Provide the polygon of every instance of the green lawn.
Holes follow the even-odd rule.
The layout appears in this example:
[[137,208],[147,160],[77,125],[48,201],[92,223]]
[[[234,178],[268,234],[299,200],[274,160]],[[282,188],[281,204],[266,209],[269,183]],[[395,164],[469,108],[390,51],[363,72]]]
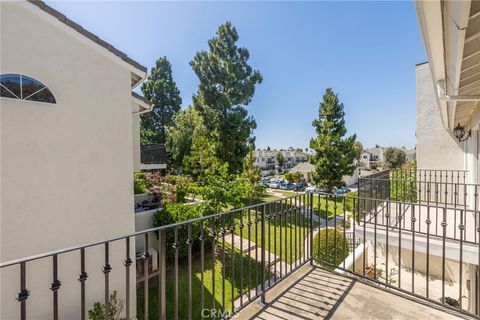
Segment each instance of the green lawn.
[[298,194],[297,192],[288,190],[273,189],[275,193],[277,193],[281,194],[286,197],[288,197],[293,196]]
[[[240,269],[242,257],[239,250],[234,249],[234,277],[231,276],[232,270],[232,257],[231,246],[226,244],[225,261],[225,310],[231,311],[232,307],[232,286],[234,299],[240,297],[240,288],[242,288],[242,294],[248,293],[248,288],[255,288],[256,284],[260,284],[261,264],[243,254],[243,278],[240,277]],[[215,263],[215,272],[212,269],[212,259],[211,248],[205,247],[204,282],[204,286],[205,308],[211,309],[214,298],[217,310],[222,310],[222,275],[223,271],[222,262],[222,252],[220,244],[217,247],[217,251]],[[192,262],[192,319],[201,319],[201,294],[202,290],[201,281],[201,265],[200,254],[197,253]],[[179,319],[188,319],[188,265],[185,263],[179,266],[178,285],[178,303]],[[175,310],[175,285],[174,278],[173,263],[168,263],[166,297],[167,319],[173,319]],[[159,304],[158,281],[158,277],[150,278],[149,285],[149,319],[158,319]],[[137,288],[137,311],[139,319],[144,319],[144,292],[143,285]],[[248,265],[250,261],[251,278],[249,282],[248,275]],[[215,289],[213,291],[212,277],[215,273]],[[269,279],[270,273],[265,270],[265,279]],[[256,272],[258,269],[258,278],[256,278]]]
[[[319,195],[314,195],[313,201],[314,213],[318,215],[320,210],[320,217],[326,220],[327,216],[327,211],[328,213],[328,219],[332,219],[335,215],[339,216],[343,216],[343,205],[344,197],[340,196],[337,197],[336,202],[334,197],[328,197],[328,202],[326,197],[323,195],[320,196],[320,206],[319,203]],[[335,210],[335,201],[337,208]],[[327,209],[327,203],[328,205],[328,211]]]
[[[280,219],[278,214],[274,221],[272,218],[270,221],[266,219],[265,239],[266,239],[266,249],[280,257],[282,261],[286,261],[291,263],[300,258],[300,253],[303,252],[304,239],[307,235],[307,229],[309,226],[309,220],[304,217],[298,212],[297,214],[293,213],[289,214],[282,214]],[[252,209],[250,219],[251,223],[249,235],[248,220],[248,215],[244,212],[243,223],[244,227],[241,233],[243,237],[257,243],[258,247],[262,245],[261,236],[261,222],[258,223],[257,229],[255,229],[255,211]],[[235,233],[240,236],[240,217],[236,216],[236,224]],[[269,209],[267,206],[267,216],[269,213]],[[260,219],[260,213],[258,213],[258,219]]]

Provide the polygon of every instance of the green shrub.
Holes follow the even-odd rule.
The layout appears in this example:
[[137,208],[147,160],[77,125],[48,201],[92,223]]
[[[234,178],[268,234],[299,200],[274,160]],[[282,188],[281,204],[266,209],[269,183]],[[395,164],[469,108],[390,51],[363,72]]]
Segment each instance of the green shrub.
[[[327,229],[326,228],[320,230],[320,232],[316,234],[314,238],[314,242],[313,251],[315,259],[317,259],[321,262],[327,262],[336,266],[340,265],[345,258],[348,257],[350,248],[348,241],[344,238],[343,233],[337,229],[329,228],[327,237]],[[335,270],[335,267],[325,264],[324,265],[325,267],[331,270]]]
[[[158,227],[185,221],[201,217],[200,211],[197,205],[173,204],[167,204],[164,210],[160,210],[155,213],[152,218],[153,226]],[[188,237],[188,225],[186,224],[178,227],[178,235],[177,242],[179,246],[179,259],[182,259],[186,257],[188,253],[188,247],[187,243]],[[173,245],[175,241],[175,233],[174,228],[171,228],[166,231],[166,239],[167,259],[173,259],[175,250],[174,250]],[[195,222],[191,224],[191,238],[193,247],[198,247],[199,243],[198,239],[200,234],[201,222]]]
[[347,211],[352,212],[353,212],[354,198],[357,198],[358,196],[358,192],[349,192],[346,196],[345,204],[346,208]]
[[134,194],[137,194],[148,193],[148,189],[145,184],[145,174],[141,172],[138,172],[134,174]]
[[109,307],[109,311],[107,316],[105,316],[105,304],[100,302],[96,301],[93,306],[88,312],[88,318],[92,320],[119,320],[125,318],[119,318],[123,308],[121,301],[117,297],[117,291],[115,291],[110,295],[108,303]]

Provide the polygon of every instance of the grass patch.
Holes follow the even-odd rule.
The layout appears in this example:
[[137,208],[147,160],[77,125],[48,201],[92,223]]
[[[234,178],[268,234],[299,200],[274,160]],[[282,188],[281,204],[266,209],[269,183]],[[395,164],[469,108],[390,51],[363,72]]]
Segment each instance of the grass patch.
[[[300,253],[303,254],[304,240],[308,232],[309,220],[301,215],[299,211],[280,215],[276,215],[275,219],[266,220],[265,236],[266,242],[266,250],[276,254],[283,261],[291,263],[300,258]],[[258,213],[254,210],[250,210],[250,219],[251,222],[249,234],[248,220],[248,212],[244,212],[243,223],[244,226],[241,232],[239,226],[240,224],[240,217],[236,217],[236,224],[235,232],[238,236],[241,233],[244,239],[248,239],[260,246],[262,245],[261,236],[261,223],[259,220],[257,228],[255,228],[255,215],[257,214],[257,218],[261,219],[260,210]],[[268,209],[273,207],[267,207],[266,210],[267,215],[271,214]]]
[[[314,214],[320,215],[320,218],[325,219],[332,219],[335,215],[339,216],[343,216],[343,207],[344,196],[337,196],[335,201],[335,197],[328,197],[328,201],[324,195],[319,196],[315,195],[313,199]],[[336,203],[336,209],[334,208]]]
[[[232,295],[234,300],[240,296],[240,288],[242,288],[242,294],[245,295],[249,288],[253,288],[260,283],[261,275],[261,264],[248,256],[244,252],[242,264],[242,255],[239,250],[235,248],[232,256],[232,247],[226,243],[225,248],[225,289],[224,303],[222,306],[223,294],[222,287],[223,271],[221,242],[218,243],[215,258],[215,271],[213,268],[211,247],[205,246],[204,281],[204,288],[201,284],[201,263],[200,254],[198,251],[192,259],[192,319],[201,319],[201,303],[202,287],[204,291],[204,296],[205,308],[210,309],[215,299],[215,309],[232,311]],[[178,282],[178,305],[179,319],[188,319],[188,307],[189,297],[188,292],[189,276],[187,263],[183,263],[179,265]],[[175,286],[173,264],[172,262],[166,267],[170,269],[167,271],[166,304],[167,319],[174,319],[175,315]],[[149,319],[158,319],[159,311],[159,296],[158,277],[152,277],[149,282]],[[144,289],[142,284],[137,289],[137,312],[139,320],[144,318]],[[248,265],[250,261],[251,278],[249,282],[248,276]],[[265,274],[265,279],[272,275],[266,269]],[[215,274],[215,289],[213,290],[212,278]],[[240,268],[243,264],[243,278],[240,277]],[[232,264],[234,267],[234,275],[232,279]],[[258,278],[257,275],[256,270],[258,270]]]

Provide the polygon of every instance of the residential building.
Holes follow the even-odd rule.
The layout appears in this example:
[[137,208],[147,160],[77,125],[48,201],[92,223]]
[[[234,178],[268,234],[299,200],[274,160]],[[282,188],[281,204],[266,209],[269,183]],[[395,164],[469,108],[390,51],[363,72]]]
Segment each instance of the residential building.
[[[289,148],[286,150],[282,149],[280,150],[272,149],[274,150],[262,149],[258,149],[254,151],[255,161],[253,166],[260,168],[261,170],[268,171],[279,169],[284,170],[288,170],[292,168],[299,163],[307,162],[308,158],[307,153],[298,149]],[[282,168],[279,168],[278,156],[280,153],[284,159],[284,164]]]
[[[385,164],[385,158],[384,154],[388,147],[377,147],[373,148],[365,149],[362,153],[360,159],[365,169],[380,168]],[[406,162],[416,160],[416,149],[408,149],[405,147],[398,148],[406,153]]]
[[[42,253],[94,242],[134,232],[132,173],[140,169],[139,115],[150,110],[150,103],[132,91],[146,77],[147,69],[117,49],[42,2],[9,2],[1,1],[1,47],[0,51],[1,107],[1,181],[0,262],[4,262]],[[19,302],[28,297],[28,319],[44,319],[52,317],[52,291],[59,290],[61,308],[58,315],[59,319],[80,319],[80,284],[77,277],[81,271],[80,254],[66,254],[56,262],[34,261],[25,265],[30,298],[19,288],[18,271],[1,269],[1,319],[21,319]],[[104,256],[103,249],[89,251],[83,264],[88,275],[85,303],[87,310],[104,297],[104,274],[94,260]],[[125,256],[125,247],[112,246],[109,251],[111,262],[106,262],[104,271],[126,269],[121,259],[113,259]],[[110,288],[125,297],[126,290],[124,274],[112,273],[109,279]],[[58,263],[58,273],[61,283],[52,278],[52,263]],[[135,296],[135,280],[131,277],[129,294]],[[133,298],[127,307],[134,311],[136,306]],[[134,250],[134,239],[130,247]]]
[[[300,173],[305,181],[308,182],[312,182],[312,173],[315,169],[314,165],[308,162],[303,162],[298,164],[289,171],[291,173]],[[357,183],[360,171],[360,169],[356,168],[353,174],[347,176],[343,176],[343,182],[344,182],[346,186],[351,186]]]

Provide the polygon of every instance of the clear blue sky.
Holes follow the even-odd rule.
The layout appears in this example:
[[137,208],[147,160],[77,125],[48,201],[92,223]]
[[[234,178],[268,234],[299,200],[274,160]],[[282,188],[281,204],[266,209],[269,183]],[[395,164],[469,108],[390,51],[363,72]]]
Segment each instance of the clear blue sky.
[[259,127],[255,130],[256,147],[286,148],[290,146],[306,148],[314,132],[311,122],[318,115],[318,105],[326,88],[331,87],[337,92],[345,107],[348,133],[356,133],[360,141],[367,147],[377,145],[415,147],[415,64],[427,61],[418,28],[413,2],[144,2],[49,2],[49,4],[103,39],[126,53],[135,60],[150,68],[159,56],[167,55],[173,66],[174,77],[181,92],[184,107],[191,103],[191,96],[197,90],[198,81],[189,64],[196,52],[207,47],[207,42],[215,33],[218,26],[229,19],[240,33],[239,44],[248,48],[251,56],[250,64],[263,73],[264,82],[258,86],[252,102],[247,109],[255,118]]

